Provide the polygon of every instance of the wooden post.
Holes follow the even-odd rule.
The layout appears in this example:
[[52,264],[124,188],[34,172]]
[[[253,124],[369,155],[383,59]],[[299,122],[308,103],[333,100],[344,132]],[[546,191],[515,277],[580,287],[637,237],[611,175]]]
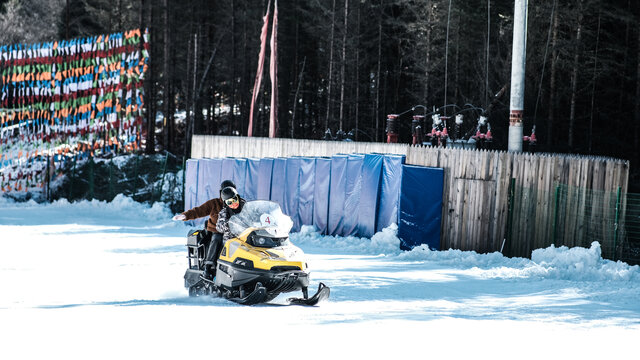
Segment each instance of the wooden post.
[[617,254],[618,228],[618,226],[620,218],[619,215],[620,215],[621,195],[621,187],[618,187],[617,191],[616,202],[615,214],[614,231],[614,237],[613,256],[615,262],[616,260]]
[[556,244],[556,229],[558,213],[559,200],[559,196],[560,186],[556,184],[555,195],[554,207],[553,216],[553,244]]

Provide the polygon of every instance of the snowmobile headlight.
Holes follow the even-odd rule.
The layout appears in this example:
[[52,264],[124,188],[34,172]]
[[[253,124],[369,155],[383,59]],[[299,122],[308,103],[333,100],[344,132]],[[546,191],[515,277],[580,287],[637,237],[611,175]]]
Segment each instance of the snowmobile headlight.
[[258,235],[254,233],[250,236],[249,241],[250,245],[257,246],[255,247],[271,248],[275,247],[282,246],[287,239],[288,238],[270,238],[272,237]]

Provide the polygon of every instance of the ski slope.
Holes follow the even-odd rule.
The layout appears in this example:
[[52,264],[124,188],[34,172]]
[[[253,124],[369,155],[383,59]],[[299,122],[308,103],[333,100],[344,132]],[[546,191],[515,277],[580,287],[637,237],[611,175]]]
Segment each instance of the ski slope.
[[640,267],[601,259],[598,243],[587,248],[549,248],[534,251],[532,259],[506,258],[499,253],[483,254],[453,250],[439,252],[420,247],[408,252],[400,251],[393,226],[368,239],[320,236],[309,226],[290,238],[307,253],[314,287],[321,281],[331,287],[331,298],[317,307],[286,306],[287,293],[268,304],[248,307],[213,298],[189,298],[182,279],[186,266],[185,236],[189,227],[172,221],[170,212],[160,204],[149,207],[119,195],[113,202],[85,201],[71,204],[64,200],[42,205],[32,202],[16,203],[0,198],[0,359],[181,359],[192,357],[212,359],[261,357],[266,359],[299,358],[305,359],[348,358],[395,359],[413,355],[417,358],[544,359],[554,358],[593,359],[639,356],[637,342],[640,337]]

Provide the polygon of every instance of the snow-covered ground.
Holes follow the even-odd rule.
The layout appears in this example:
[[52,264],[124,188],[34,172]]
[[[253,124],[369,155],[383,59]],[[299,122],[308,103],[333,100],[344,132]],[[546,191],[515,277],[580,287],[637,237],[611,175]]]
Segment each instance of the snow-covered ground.
[[172,214],[162,205],[144,206],[120,195],[112,202],[56,202],[51,204],[17,203],[0,199],[0,359],[183,359],[192,357],[214,359],[229,357],[244,359],[255,356],[263,358],[339,359],[354,358],[395,359],[403,357],[441,359],[475,358],[486,359],[610,359],[620,355],[630,359],[640,357],[640,267],[603,260],[597,242],[588,249],[551,248],[534,251],[532,259],[506,258],[499,253],[487,254],[417,248],[407,253],[399,250],[394,228],[389,228],[369,239],[322,237],[308,227],[290,238],[308,254],[313,285],[321,281],[332,287],[330,300],[315,307],[283,306],[288,296],[282,295],[271,304],[246,307],[220,299],[188,297],[182,278],[186,265],[185,235],[189,227],[169,220]]

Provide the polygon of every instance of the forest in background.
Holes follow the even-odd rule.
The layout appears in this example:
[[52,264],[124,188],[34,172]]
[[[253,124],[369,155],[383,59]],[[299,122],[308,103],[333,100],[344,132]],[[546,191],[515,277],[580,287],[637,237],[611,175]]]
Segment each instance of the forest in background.
[[[386,114],[404,113],[399,120],[400,142],[410,142],[412,108],[422,104],[430,111],[448,104],[477,109],[465,113],[464,132],[474,132],[478,115],[483,111],[488,115],[497,150],[507,148],[513,7],[514,0],[278,0],[278,137],[321,139],[328,127],[334,134],[340,129],[353,132],[357,141],[384,141]],[[145,88],[146,120],[146,152],[166,150],[176,154],[186,154],[186,124],[192,122],[194,134],[246,135],[251,97],[257,67],[261,28],[268,1],[150,0],[0,0],[0,42],[4,44],[41,42],[122,31],[138,27],[150,29],[151,64]],[[638,166],[640,143],[640,5],[637,0],[529,0],[528,15],[524,133],[528,136],[535,124],[539,151],[613,156],[633,161],[631,185],[639,183]],[[254,117],[254,135],[267,136],[271,87],[268,70],[264,74]],[[440,113],[449,116],[456,110],[447,106]],[[265,69],[268,69],[269,49],[268,44]],[[423,107],[418,107],[414,113],[423,114]]]

